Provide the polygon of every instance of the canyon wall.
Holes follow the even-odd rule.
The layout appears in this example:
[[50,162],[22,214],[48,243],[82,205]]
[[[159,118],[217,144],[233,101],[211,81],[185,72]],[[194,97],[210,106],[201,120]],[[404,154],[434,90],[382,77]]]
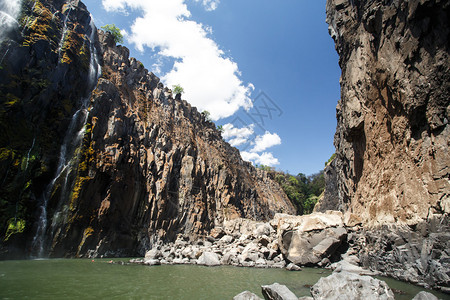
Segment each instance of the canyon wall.
[[269,220],[276,212],[295,213],[295,209],[277,183],[265,172],[242,160],[237,149],[224,142],[216,126],[180,97],[167,88],[137,60],[129,57],[129,49],[116,45],[112,35],[96,30],[89,13],[80,1],[24,0],[16,23],[12,22],[7,34],[0,40],[3,57],[0,70],[1,114],[1,190],[0,257],[45,256],[51,257],[94,255],[126,256],[141,255],[155,242],[172,241],[181,235],[191,239],[208,234],[211,229],[227,220],[242,217],[257,220]]
[[404,224],[412,226],[426,220],[435,214],[440,215],[450,213],[450,158],[449,154],[450,130],[448,123],[450,108],[450,60],[449,55],[450,5],[448,1],[431,0],[397,1],[363,1],[327,0],[327,21],[330,33],[336,44],[341,70],[341,97],[337,106],[337,129],[334,140],[337,157],[325,172],[330,186],[336,186],[336,190],[327,192],[321,207],[338,209],[357,215],[366,226],[375,226],[385,224]]

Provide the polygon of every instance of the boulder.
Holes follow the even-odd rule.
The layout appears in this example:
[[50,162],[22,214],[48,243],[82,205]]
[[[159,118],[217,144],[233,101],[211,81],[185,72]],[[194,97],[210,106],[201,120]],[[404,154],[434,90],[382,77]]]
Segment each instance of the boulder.
[[233,300],[263,300],[255,294],[248,291],[245,291],[239,294],[234,297],[233,296]]
[[157,249],[152,249],[148,251],[147,251],[145,255],[145,258],[146,260],[157,259],[161,258],[163,256],[161,251]]
[[372,276],[381,274],[380,273],[380,272],[368,270],[354,264],[353,264],[346,260],[343,260],[338,262],[331,265],[330,268],[334,270],[336,272],[347,272],[354,273],[360,275],[367,275]]
[[345,239],[346,231],[342,226],[338,228],[328,228],[324,230],[311,232],[295,231],[291,231],[286,233],[281,240],[282,247],[282,251],[286,256],[289,261],[299,265],[312,265],[317,264],[325,258],[328,258],[333,255]]
[[422,291],[418,293],[412,300],[438,300],[438,298],[432,294],[428,292]]
[[329,276],[321,278],[311,289],[311,294],[315,300],[346,299],[382,300],[394,300],[394,295],[392,291],[385,282],[368,276],[362,276],[347,272],[341,272],[339,273],[335,272]]
[[271,285],[265,285],[260,288],[262,288],[262,292],[265,299],[266,300],[296,300],[299,298],[289,290],[285,285],[281,285],[277,283],[275,283]]
[[286,266],[286,270],[291,271],[300,271],[302,270],[301,267],[297,266],[296,264],[290,263]]
[[217,254],[213,252],[203,252],[201,256],[199,258],[198,257],[197,264],[201,265],[212,266],[216,266],[220,265],[220,260]]

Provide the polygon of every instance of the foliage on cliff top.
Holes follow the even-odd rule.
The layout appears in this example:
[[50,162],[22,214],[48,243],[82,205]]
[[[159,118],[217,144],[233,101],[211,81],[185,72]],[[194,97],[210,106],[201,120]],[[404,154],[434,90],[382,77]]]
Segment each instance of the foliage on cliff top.
[[184,89],[179,85],[173,85],[173,94],[175,95],[184,93]]
[[114,24],[108,24],[106,25],[101,27],[103,30],[112,34],[116,43],[123,43],[123,36],[118,27]]
[[313,175],[307,176],[304,174],[300,173],[296,176],[280,171],[276,171],[271,167],[260,165],[257,167],[268,172],[272,178],[280,184],[287,196],[297,209],[297,213],[300,215],[311,214],[315,205],[323,192],[325,188],[325,183],[323,171]]

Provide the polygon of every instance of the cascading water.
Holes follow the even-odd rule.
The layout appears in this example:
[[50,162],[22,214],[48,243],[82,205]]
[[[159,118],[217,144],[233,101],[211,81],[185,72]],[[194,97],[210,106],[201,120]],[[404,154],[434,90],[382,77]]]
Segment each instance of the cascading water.
[[[66,214],[68,209],[65,204],[70,194],[72,186],[70,181],[72,171],[76,169],[79,161],[79,157],[77,151],[81,145],[85,132],[85,126],[88,119],[88,109],[90,98],[90,94],[82,99],[80,108],[76,111],[72,118],[61,146],[57,169],[54,177],[43,194],[42,204],[40,207],[37,228],[32,244],[33,254],[39,257],[43,257],[46,253],[46,240],[54,236],[57,228],[62,216]],[[98,62],[98,57],[95,45],[96,28],[91,17],[90,23],[89,44],[90,54],[88,79],[88,83],[87,87],[89,91],[92,91],[100,75],[101,68]],[[52,219],[52,223],[50,229],[50,236],[46,236],[48,224],[47,205],[57,181],[61,182],[60,187],[60,199]],[[69,14],[67,14],[63,30],[67,32],[67,24],[66,24]],[[62,42],[66,33],[64,31],[61,39]]]
[[72,8],[69,8],[68,11],[67,15],[65,16],[63,28],[62,34],[60,40],[58,47],[58,62],[60,61],[61,57],[61,53],[67,33],[68,29],[67,24],[68,18],[69,20],[70,13]]
[[22,2],[21,0],[1,0],[0,3],[0,41],[1,43],[4,39],[13,28],[18,28],[19,24],[17,20],[21,10]]

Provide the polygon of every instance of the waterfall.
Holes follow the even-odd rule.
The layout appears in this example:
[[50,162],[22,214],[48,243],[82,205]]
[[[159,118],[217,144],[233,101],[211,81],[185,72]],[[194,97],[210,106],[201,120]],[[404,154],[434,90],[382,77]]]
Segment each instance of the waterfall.
[[[95,37],[96,29],[91,17],[89,38],[90,60],[87,84],[89,92],[87,96],[82,99],[80,107],[73,115],[61,146],[57,168],[54,177],[46,188],[43,194],[40,207],[36,233],[32,242],[32,248],[37,257],[43,257],[46,253],[46,246],[48,239],[54,237],[56,230],[60,224],[61,215],[65,215],[68,209],[66,204],[72,188],[71,173],[76,170],[79,161],[79,154],[77,150],[81,146],[85,131],[85,126],[87,122],[89,113],[88,109],[90,102],[90,93],[93,89],[100,75],[101,68],[98,62],[98,57],[95,45]],[[55,211],[49,231],[50,235],[46,236],[48,225],[47,205],[55,186],[56,182],[61,182],[60,189],[60,198]],[[67,31],[67,27],[66,23],[69,13],[65,19],[64,31]],[[65,32],[60,40],[64,41]]]
[[5,38],[11,29],[20,27],[17,21],[19,15],[21,10],[22,2],[21,0],[2,0],[0,3],[0,42],[2,42]]
[[30,155],[31,152],[34,147],[36,138],[34,136],[32,144],[27,154],[27,157],[25,170],[29,169],[28,168],[29,161]]
[[62,33],[58,47],[58,63],[60,62],[61,58],[61,51],[64,44],[64,43],[68,29],[67,22],[69,18],[72,7],[70,7],[66,16],[65,17],[63,25],[63,29]]

